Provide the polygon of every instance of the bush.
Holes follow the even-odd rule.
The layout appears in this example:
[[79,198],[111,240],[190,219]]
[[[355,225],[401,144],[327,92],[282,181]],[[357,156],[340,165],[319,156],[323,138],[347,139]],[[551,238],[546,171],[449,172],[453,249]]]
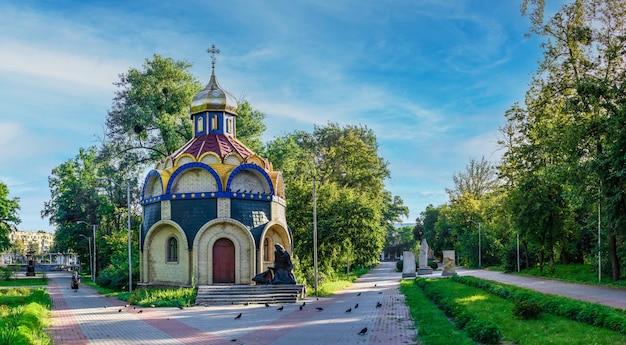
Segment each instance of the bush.
[[470,337],[474,340],[481,343],[491,345],[500,343],[503,337],[503,335],[501,331],[497,325],[491,321],[487,320],[477,319],[479,320],[470,320],[467,324],[465,329]]
[[401,272],[403,271],[403,260],[398,260],[396,263],[396,269]]
[[429,261],[429,265],[433,270],[437,270],[438,269],[438,265],[437,262],[433,261]]
[[2,273],[1,271],[2,276],[2,280],[3,279],[6,281],[10,281],[13,273],[12,269],[10,267],[4,266],[6,267],[2,267]]
[[525,320],[529,320],[533,319],[534,320],[538,319],[541,313],[541,309],[538,303],[533,301],[521,300],[515,300],[514,304],[513,313],[516,317]]

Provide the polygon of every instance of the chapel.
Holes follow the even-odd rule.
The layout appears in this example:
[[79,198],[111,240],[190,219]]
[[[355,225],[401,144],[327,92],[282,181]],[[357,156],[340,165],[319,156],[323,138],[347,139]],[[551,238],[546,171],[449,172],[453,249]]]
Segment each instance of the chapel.
[[238,105],[235,97],[220,86],[215,75],[215,54],[220,52],[214,45],[208,50],[212,60],[212,74],[205,88],[193,97],[190,106],[190,119],[193,123],[193,138],[172,155],[161,161],[146,176],[142,191],[143,221],[140,232],[140,285],[169,285],[178,286],[228,284],[253,284],[252,279],[273,265],[275,244],[279,245],[292,252],[292,235],[286,221],[286,205],[282,172],[273,170],[271,162],[259,156],[236,138]]

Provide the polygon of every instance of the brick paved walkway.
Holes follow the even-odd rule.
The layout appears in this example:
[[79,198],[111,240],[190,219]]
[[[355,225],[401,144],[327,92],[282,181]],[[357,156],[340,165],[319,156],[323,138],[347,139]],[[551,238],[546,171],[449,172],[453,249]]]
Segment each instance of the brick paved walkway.
[[[401,274],[395,271],[395,263],[384,262],[356,282],[353,286],[327,298],[309,298],[305,300],[306,306],[300,310],[300,304],[285,304],[283,311],[278,311],[279,304],[268,308],[258,305],[240,306],[242,305],[177,308],[155,308],[125,307],[123,301],[100,296],[93,290],[83,285],[75,292],[69,288],[69,274],[50,273],[49,289],[53,300],[53,324],[50,330],[56,345],[108,344],[209,344],[272,345],[377,344],[417,344],[414,326],[398,286]],[[369,331],[364,335],[357,334],[365,326]],[[243,317],[234,320],[240,312]]]

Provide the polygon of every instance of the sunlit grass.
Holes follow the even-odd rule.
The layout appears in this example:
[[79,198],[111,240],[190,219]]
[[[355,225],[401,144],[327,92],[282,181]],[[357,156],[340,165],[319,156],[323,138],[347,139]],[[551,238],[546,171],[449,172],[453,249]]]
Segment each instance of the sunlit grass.
[[51,300],[46,290],[39,288],[35,289],[27,288],[4,288],[0,290],[0,344],[38,344],[45,345],[52,344],[50,337],[45,331],[44,328],[49,326]]
[[554,273],[551,273],[548,265],[545,265],[541,273],[538,266],[537,266],[521,271],[520,274],[525,275],[537,276],[560,280],[571,282],[598,285],[618,286],[622,287],[626,286],[626,281],[621,281],[613,282],[609,274],[603,274],[601,283],[598,279],[597,265],[587,264],[570,264],[566,265],[560,264],[554,265]]
[[408,306],[415,325],[418,330],[418,337],[422,345],[451,345],[449,344],[467,345],[474,344],[463,331],[458,330],[450,321],[441,310],[440,310],[426,297],[421,289],[415,284],[413,280],[401,280],[400,289],[406,298],[406,302]]
[[195,301],[197,290],[190,288],[143,288],[134,291],[127,300],[129,303],[142,306],[149,306],[153,305],[157,307],[187,307],[193,305]]
[[462,301],[465,308],[479,318],[492,321],[498,325],[504,334],[506,339],[520,345],[536,345],[551,344],[574,345],[601,344],[626,344],[624,335],[602,328],[596,327],[580,322],[573,321],[544,313],[538,320],[521,320],[514,317],[512,312],[513,308],[513,302],[501,298],[476,288],[457,283],[449,279],[434,279],[427,282],[458,302]]
[[37,278],[20,278],[18,279],[12,279],[8,281],[4,280],[0,280],[0,287],[23,286],[46,286],[48,283],[47,279]]

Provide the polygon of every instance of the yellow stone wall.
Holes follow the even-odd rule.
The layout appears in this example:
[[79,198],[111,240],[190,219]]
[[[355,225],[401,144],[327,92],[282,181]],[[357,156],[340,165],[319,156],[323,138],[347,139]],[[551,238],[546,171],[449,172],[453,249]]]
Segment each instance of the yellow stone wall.
[[[165,221],[158,223],[148,232],[144,246],[144,256],[142,264],[145,268],[148,276],[143,278],[152,283],[190,284],[190,254],[185,236],[181,229],[171,222]],[[167,262],[167,247],[168,239],[173,236],[178,240],[178,262]]]
[[250,284],[252,279],[255,274],[255,249],[254,240],[249,230],[242,224],[237,221],[230,219],[217,219],[207,223],[198,233],[195,241],[193,245],[193,252],[198,254],[193,256],[193,266],[198,270],[192,274],[197,275],[197,284],[202,285],[213,284],[213,263],[211,259],[213,247],[216,241],[222,238],[226,238],[233,242],[235,251],[235,284]]

